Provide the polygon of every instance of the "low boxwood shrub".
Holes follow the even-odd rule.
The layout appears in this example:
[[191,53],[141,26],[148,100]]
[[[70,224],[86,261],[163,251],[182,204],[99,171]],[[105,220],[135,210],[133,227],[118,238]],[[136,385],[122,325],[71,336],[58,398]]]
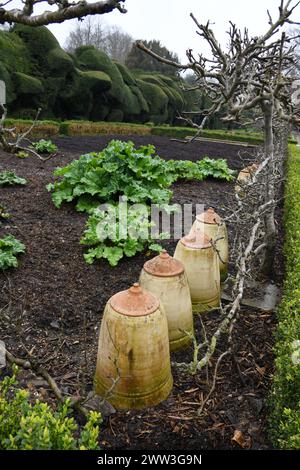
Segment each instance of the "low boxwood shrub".
[[270,431],[272,440],[275,446],[282,449],[300,449],[300,214],[299,210],[300,202],[300,147],[290,146],[291,154],[287,166],[287,181],[285,191],[285,209],[284,222],[286,238],[284,248],[284,252],[286,264],[286,273],[282,300],[278,312],[278,325],[276,334],[275,357],[275,365],[276,369],[273,381],[273,386],[270,401]]
[[71,411],[69,398],[55,411],[46,403],[36,400],[32,400],[27,390],[18,388],[18,383],[16,377],[17,369],[16,366],[12,377],[6,376],[0,383],[0,450],[99,450],[98,444],[99,426],[101,419],[100,413],[94,412],[90,412],[89,419],[84,427],[80,432],[74,418],[70,417]]

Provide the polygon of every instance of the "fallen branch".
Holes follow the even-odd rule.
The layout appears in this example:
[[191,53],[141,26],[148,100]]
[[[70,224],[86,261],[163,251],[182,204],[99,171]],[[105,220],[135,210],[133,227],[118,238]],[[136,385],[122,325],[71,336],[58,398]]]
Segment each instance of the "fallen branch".
[[[32,370],[35,374],[44,378],[47,382],[50,388],[54,394],[57,400],[64,404],[66,398],[61,391],[58,386],[56,382],[46,370],[38,364],[31,360],[27,360],[16,357],[6,350],[6,359],[11,365],[14,364],[27,370]],[[82,399],[71,399],[71,407],[72,407],[86,418],[88,418],[89,410],[84,407],[81,403]]]

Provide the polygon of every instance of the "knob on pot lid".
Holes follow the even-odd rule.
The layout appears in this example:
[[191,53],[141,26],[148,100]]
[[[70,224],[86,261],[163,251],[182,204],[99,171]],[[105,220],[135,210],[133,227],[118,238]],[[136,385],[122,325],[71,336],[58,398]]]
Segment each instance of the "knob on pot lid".
[[157,310],[159,306],[159,300],[152,294],[144,290],[140,287],[138,283],[136,283],[127,290],[119,292],[110,298],[109,302],[112,308],[117,312],[124,315],[129,316],[145,316],[150,314]]
[[175,259],[168,254],[166,250],[163,250],[159,255],[150,260],[145,263],[143,267],[146,272],[152,275],[162,277],[175,276],[180,274],[184,272],[184,266],[180,261]]
[[221,217],[215,212],[213,208],[209,207],[211,208],[208,209],[202,213],[196,216],[197,221],[207,224],[212,224],[219,225],[221,222]]
[[203,249],[212,247],[211,242],[212,239],[205,234],[205,233],[198,229],[194,230],[191,230],[191,231],[187,236],[183,237],[180,241],[183,245],[189,248],[198,249]]
[[240,171],[242,172],[240,173],[245,173],[249,174],[249,173],[251,174],[257,171],[259,167],[259,164],[257,163],[253,163],[252,165],[248,166]]

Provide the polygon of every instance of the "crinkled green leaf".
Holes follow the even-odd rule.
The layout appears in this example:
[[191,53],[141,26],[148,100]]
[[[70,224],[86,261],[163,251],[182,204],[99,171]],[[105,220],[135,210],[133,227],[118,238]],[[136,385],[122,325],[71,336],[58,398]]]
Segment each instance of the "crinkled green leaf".
[[103,258],[106,258],[111,266],[116,266],[121,258],[123,257],[123,249],[119,247],[110,247],[106,246],[103,251]]
[[97,246],[99,247],[89,249],[87,253],[85,255],[84,253],[84,258],[87,263],[88,264],[92,264],[95,260],[96,259],[101,259],[103,256],[103,252],[104,250],[102,246]]
[[12,171],[3,171],[5,172],[0,172],[0,186],[11,185],[25,185],[27,184],[27,180],[23,178],[19,177]]
[[153,244],[149,244],[149,246],[148,246],[150,250],[158,252],[161,252],[163,248],[162,247],[162,246],[156,243],[151,243]]
[[38,151],[36,152],[51,154],[51,153],[55,153],[57,150],[57,146],[50,140],[49,140],[42,139],[37,142],[36,142],[31,145]]
[[87,212],[87,213],[91,212],[100,205],[99,201],[87,194],[86,194],[79,196],[76,206],[76,210],[79,212]]
[[18,267],[18,261],[16,255],[20,254],[25,252],[25,245],[13,236],[9,234],[0,240],[0,269],[6,269],[10,267]]

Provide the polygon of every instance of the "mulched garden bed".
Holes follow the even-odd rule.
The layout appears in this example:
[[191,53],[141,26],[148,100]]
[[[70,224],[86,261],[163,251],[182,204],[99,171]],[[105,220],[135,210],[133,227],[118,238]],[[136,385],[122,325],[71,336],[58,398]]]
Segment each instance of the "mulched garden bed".
[[[0,309],[1,340],[5,341],[8,350],[18,357],[26,357],[30,354],[39,360],[55,379],[65,394],[86,396],[86,390],[91,390],[95,365],[99,327],[105,303],[111,295],[128,287],[137,280],[143,264],[148,258],[146,254],[123,260],[113,269],[104,260],[88,267],[83,258],[83,247],[78,244],[84,228],[86,215],[75,212],[73,204],[65,204],[58,210],[54,206],[45,185],[53,180],[54,167],[65,165],[82,154],[102,149],[112,138],[131,139],[138,145],[155,144],[158,155],[165,158],[196,160],[206,155],[215,158],[226,158],[230,168],[240,169],[253,159],[253,150],[232,145],[206,142],[196,142],[186,145],[172,141],[167,137],[103,136],[99,137],[69,137],[53,139],[62,153],[44,163],[33,157],[22,160],[0,151],[0,170],[12,170],[29,181],[26,187],[8,187],[1,189],[1,202],[11,215],[11,219],[1,225],[0,236],[11,233],[26,244],[26,254],[22,256],[20,268],[1,274],[1,288]],[[201,417],[197,418],[197,410],[210,389],[214,360],[209,370],[209,384],[206,379],[206,372],[192,376],[173,370],[174,388],[169,398],[159,406],[141,411],[115,412],[104,418],[100,439],[102,447],[116,449],[223,449],[240,448],[232,439],[236,430],[241,431],[244,438],[244,448],[261,449],[269,448],[266,430],[266,404],[273,367],[273,331],[275,324],[275,313],[244,308],[234,332],[235,353],[226,357],[219,368],[216,388]],[[174,185],[174,202],[201,204],[214,207],[221,214],[225,214],[234,196],[234,183],[207,180],[202,182],[179,182]],[[44,381],[26,372],[21,372],[21,382],[28,385],[36,396],[53,402],[53,395]],[[208,332],[213,331],[220,320],[217,312],[201,316]],[[177,362],[190,361],[192,349],[172,355]],[[282,276],[281,245],[280,241],[276,265],[278,283]],[[176,245],[176,241],[166,241],[162,243],[172,254]],[[195,327],[197,333],[201,334],[201,320],[196,316]],[[280,227],[281,210],[277,220]]]

